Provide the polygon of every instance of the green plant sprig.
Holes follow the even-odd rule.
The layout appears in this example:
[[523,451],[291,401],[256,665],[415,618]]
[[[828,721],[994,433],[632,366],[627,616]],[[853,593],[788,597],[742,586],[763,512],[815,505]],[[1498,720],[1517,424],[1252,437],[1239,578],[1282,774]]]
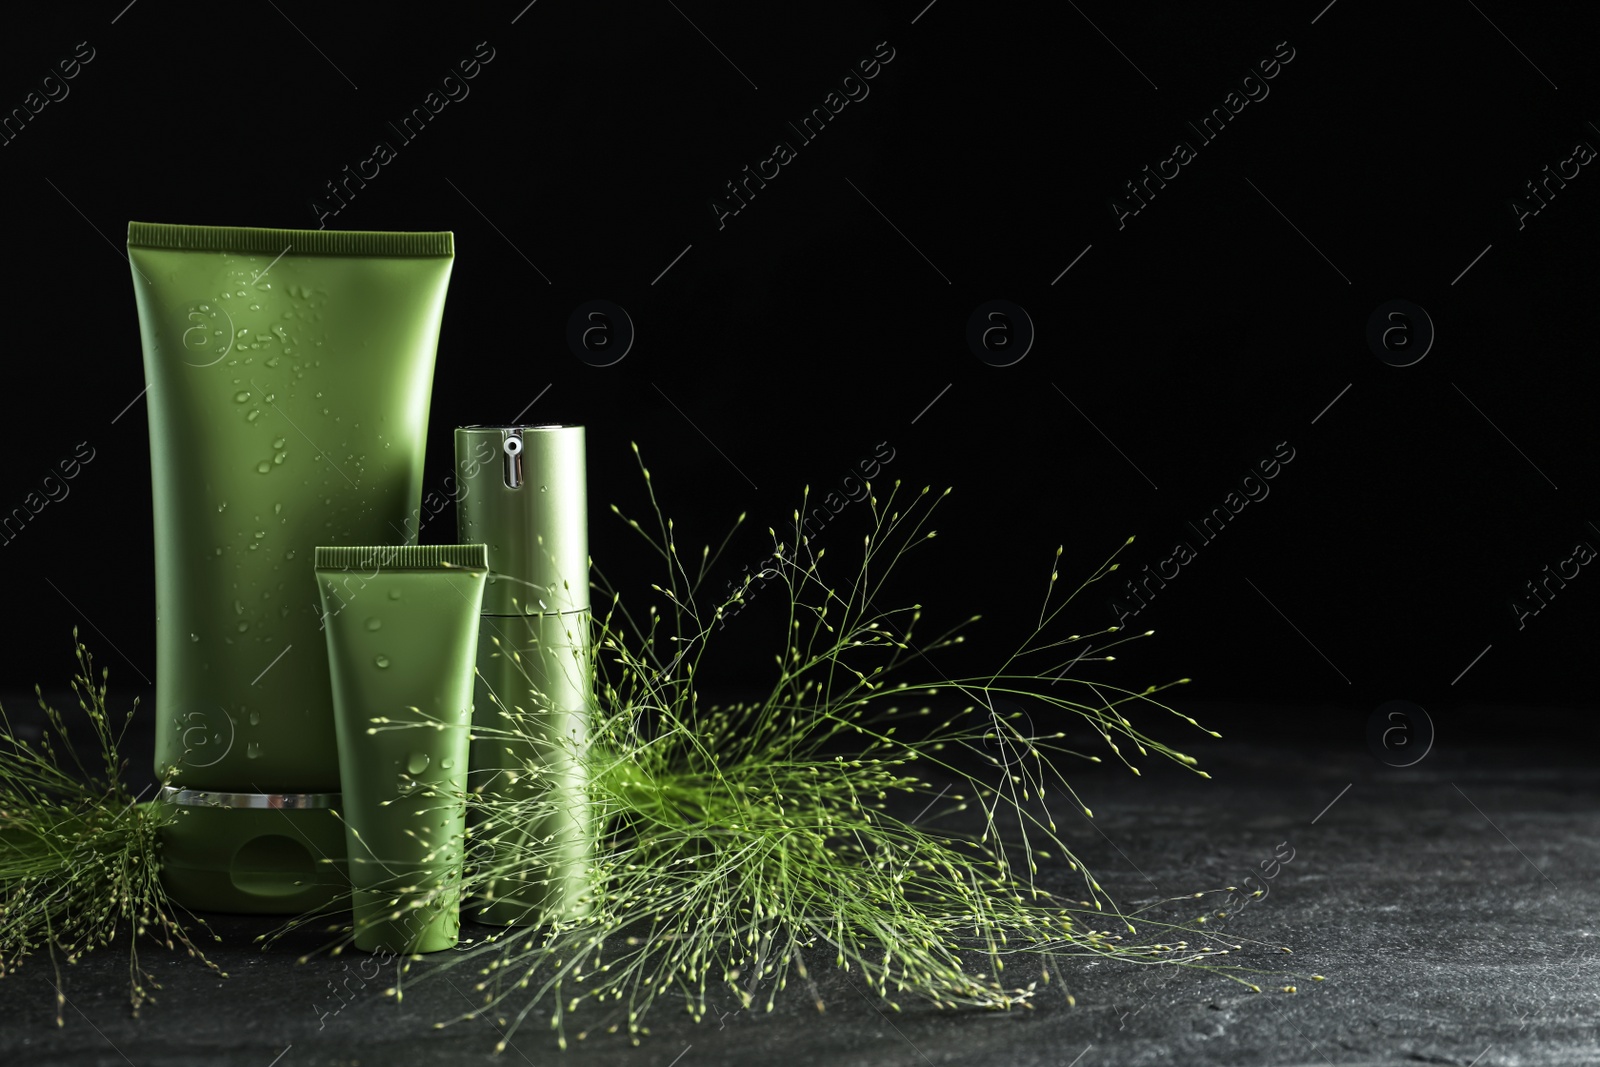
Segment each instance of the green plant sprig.
[[[586,769],[594,858],[587,891],[571,910],[548,908],[535,928],[499,932],[421,974],[476,965],[481,1004],[459,1018],[489,1017],[501,1028],[500,1050],[529,1015],[541,1009],[565,1049],[569,1016],[590,1001],[596,1016],[576,1036],[601,1028],[641,1040],[649,1011],[669,994],[699,1021],[717,990],[770,1011],[792,976],[807,986],[819,1011],[826,1009],[806,962],[827,958],[896,1011],[906,994],[945,1008],[1026,1008],[1072,955],[1204,967],[1258,989],[1215,958],[1244,946],[1190,948],[1187,937],[1216,940],[1200,926],[1139,919],[1162,940],[1137,941],[1136,913],[1122,914],[1061,838],[1044,796],[1054,787],[1090,816],[1054,757],[1085,755],[1068,747],[1064,730],[1039,737],[994,710],[995,697],[1023,697],[1086,720],[1124,764],[1136,770],[1114,738],[1126,738],[1138,756],[1159,755],[1194,771],[1196,760],[1148,737],[1125,712],[1144,703],[1199,724],[1153,698],[1167,685],[1136,692],[1085,680],[1071,697],[1049,670],[1022,670],[1017,662],[1082,638],[1052,639],[1045,631],[1071,600],[1051,606],[1055,568],[1037,629],[994,675],[944,677],[931,654],[964,641],[966,623],[919,644],[920,604],[882,612],[873,602],[910,548],[935,536],[928,488],[898,508],[899,481],[881,505],[868,486],[873,522],[857,575],[845,586],[828,583],[797,509],[791,540],[773,536],[772,576],[789,590],[784,642],[771,691],[760,701],[703,707],[698,697],[702,663],[717,625],[747,599],[754,574],[728,597],[705,604],[698,595],[714,557],[706,545],[692,578],[640,460],[660,539],[612,507],[668,563],[668,582],[651,588],[666,601],[638,618],[594,567],[603,613],[594,620],[594,705],[590,739],[566,754]],[[541,869],[550,859],[551,841],[515,837],[516,827],[546,823],[559,807],[555,794],[511,797],[484,792],[470,798],[493,828],[469,844],[467,894],[515,872]],[[542,693],[494,697],[506,725],[474,733],[526,743],[539,722]],[[1039,880],[1039,862],[1059,856],[1083,879],[1081,900]],[[965,694],[972,703],[936,724],[920,699],[948,689]],[[932,831],[918,824],[966,812],[977,832]],[[1034,976],[1006,977],[1006,961],[1021,952],[1039,963]],[[910,820],[889,811],[892,797],[926,806]],[[937,682],[894,680],[912,665],[935,672]],[[1116,569],[1115,552],[1076,592]],[[521,773],[537,782],[545,770],[530,760]]]
[[96,683],[92,657],[73,631],[78,671],[70,686],[91,729],[99,765],[85,764],[70,739],[64,717],[34,688],[47,722],[41,739],[26,740],[0,707],[0,978],[16,970],[42,947],[49,955],[55,975],[57,1026],[64,1025],[61,961],[72,965],[92,950],[110,945],[121,930],[129,932],[129,998],[135,1016],[159,985],[140,962],[139,944],[148,935],[169,950],[180,947],[211,969],[218,970],[195,943],[160,882],[157,833],[165,817],[160,805],[139,802],[125,782],[126,764],[117,751],[138,707],[137,698],[118,726],[107,708],[107,671],[102,670]]

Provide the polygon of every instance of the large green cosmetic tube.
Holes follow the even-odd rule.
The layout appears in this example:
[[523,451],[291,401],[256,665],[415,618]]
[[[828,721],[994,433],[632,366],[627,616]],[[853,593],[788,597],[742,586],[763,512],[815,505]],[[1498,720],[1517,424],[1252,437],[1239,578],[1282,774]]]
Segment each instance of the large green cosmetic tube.
[[316,545],[413,544],[416,537],[431,386],[453,249],[451,233],[378,233],[167,225],[129,224],[128,250],[142,336],[152,464],[157,629],[156,770],[176,815],[163,834],[163,881],[174,900],[186,907],[219,911],[300,914],[332,903],[348,894],[343,829],[334,815],[340,784],[330,682],[311,556]]
[[595,829],[587,775],[592,680],[585,439],[582,425],[464,426],[455,432],[457,465],[465,480],[458,501],[458,536],[464,541],[487,543],[490,572],[479,637],[471,784],[476,798],[473,834],[482,839],[498,877],[486,881],[476,918],[495,924],[526,925],[586,914],[593,904],[591,878]]
[[349,871],[353,887],[354,944],[360,949],[393,953],[431,952],[453,947],[458,939],[475,654],[487,569],[485,545],[318,547],[314,565],[325,620],[326,648],[331,677]]

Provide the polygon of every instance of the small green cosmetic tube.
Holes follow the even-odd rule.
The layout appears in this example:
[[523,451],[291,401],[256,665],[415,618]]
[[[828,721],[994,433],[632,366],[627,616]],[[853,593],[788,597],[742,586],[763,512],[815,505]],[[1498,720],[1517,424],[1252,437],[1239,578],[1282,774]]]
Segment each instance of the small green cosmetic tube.
[[356,947],[371,952],[410,953],[439,951],[456,945],[458,937],[475,656],[487,568],[487,546],[481,545],[317,547],[314,567],[323,610],[340,773]]

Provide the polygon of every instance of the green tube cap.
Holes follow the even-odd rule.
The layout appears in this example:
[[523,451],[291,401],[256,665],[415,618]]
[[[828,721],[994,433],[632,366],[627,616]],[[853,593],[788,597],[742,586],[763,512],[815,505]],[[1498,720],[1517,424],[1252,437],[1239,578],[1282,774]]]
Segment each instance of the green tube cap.
[[463,543],[487,543],[490,573],[484,600],[484,614],[507,616],[588,610],[590,606],[585,445],[585,427],[574,425],[469,426],[456,429],[459,533]]

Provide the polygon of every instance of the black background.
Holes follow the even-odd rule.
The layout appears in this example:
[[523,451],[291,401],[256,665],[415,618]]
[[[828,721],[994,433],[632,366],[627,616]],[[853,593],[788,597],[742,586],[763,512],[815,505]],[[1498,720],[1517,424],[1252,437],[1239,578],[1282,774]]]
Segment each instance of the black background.
[[[1565,708],[1565,729],[1588,727],[1600,581],[1586,568],[1521,629],[1510,602],[1583,540],[1600,547],[1593,444],[1593,318],[1600,180],[1588,165],[1521,228],[1509,201],[1581,141],[1597,146],[1593,8],[1485,4],[975,5],[961,0],[760,6],[699,1],[430,7],[120,3],[30,10],[0,41],[0,109],[11,109],[84,40],[95,58],[0,151],[0,178],[10,207],[6,411],[0,509],[16,507],[84,440],[96,458],[1,550],[8,633],[0,676],[11,687],[65,680],[73,624],[124,686],[155,669],[148,438],[137,321],[123,245],[128,220],[315,228],[324,187],[389,139],[398,156],[325,224],[345,229],[454,230],[458,249],[440,344],[425,484],[449,474],[451,429],[461,423],[575,421],[588,425],[592,555],[617,585],[640,601],[661,569],[606,505],[643,517],[649,509],[629,442],[638,442],[683,546],[718,541],[739,512],[749,514],[706,592],[760,565],[809,484],[820,495],[886,442],[894,457],[874,484],[956,489],[881,607],[922,601],[930,631],[978,612],[985,617],[942,671],[992,668],[1030,627],[1058,544],[1069,588],[1127,539],[1124,573],[1159,563],[1181,537],[1200,552],[1127,626],[1157,634],[1077,670],[1135,687],[1193,676],[1181,699],[1253,703],[1253,729],[1287,729],[1271,705],[1338,705],[1337,728],[1359,738],[1369,710],[1393,698],[1421,702],[1441,729],[1512,738],[1555,730],[1557,717],[1495,713],[1505,703]],[[767,680],[781,631],[770,592],[724,631],[706,686],[737,689]],[[565,342],[568,314],[592,298],[626,307],[638,336],[625,360],[604,369],[578,359]],[[1021,363],[995,368],[967,347],[968,316],[992,298],[1025,307],[1038,337]],[[1438,337],[1421,363],[1388,366],[1366,344],[1368,316],[1394,298],[1425,307]],[[1211,545],[1185,532],[1282,441],[1295,457]],[[1188,130],[1282,41],[1294,56],[1211,144]],[[894,56],[812,144],[788,130],[882,43]],[[483,43],[494,57],[410,144],[389,129]],[[1110,201],[1183,138],[1198,156],[1120,228]],[[783,138],[798,157],[720,228],[711,201]],[[846,577],[869,515],[854,503],[817,536]],[[1062,634],[1115,624],[1107,582],[1087,590]],[[454,540],[449,513],[424,529],[423,541]]]

